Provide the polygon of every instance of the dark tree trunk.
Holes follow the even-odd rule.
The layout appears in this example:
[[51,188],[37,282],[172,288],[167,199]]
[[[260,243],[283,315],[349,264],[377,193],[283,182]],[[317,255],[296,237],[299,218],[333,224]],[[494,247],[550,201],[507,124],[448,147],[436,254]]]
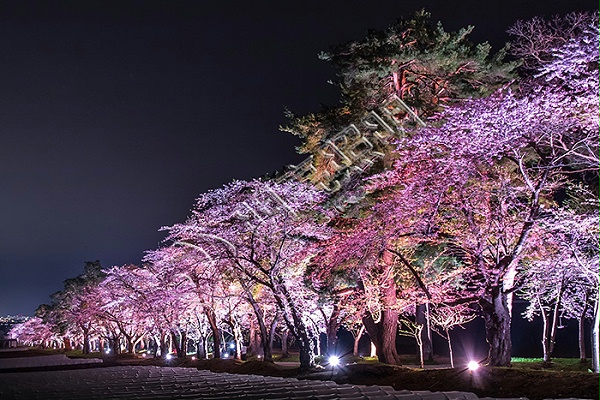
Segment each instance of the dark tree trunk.
[[90,352],[90,340],[89,329],[85,329],[84,327],[83,332],[83,354],[89,354]]
[[221,358],[221,334],[218,325],[215,312],[211,309],[206,309],[205,312],[212,332],[214,348],[214,358],[218,359]]
[[384,260],[388,270],[382,271],[381,276],[389,276],[383,283],[381,289],[382,295],[382,308],[380,321],[375,323],[371,314],[367,314],[363,319],[363,323],[370,337],[376,348],[377,355],[380,362],[397,365],[401,365],[400,357],[397,352],[396,345],[398,326],[398,312],[395,308],[396,302],[396,285],[392,270],[392,260],[393,256],[387,249],[384,253]]
[[[265,323],[264,318],[263,310],[255,299],[249,287],[242,281],[240,282],[242,286],[246,295],[246,297],[252,307],[257,320],[261,341],[264,360],[268,362],[273,362],[271,345],[269,340],[270,336]],[[252,353],[256,355],[258,353],[255,342],[254,347],[251,342]],[[252,336],[251,341],[252,343]]]
[[340,319],[340,310],[338,304],[335,304],[333,308],[332,314],[327,322],[326,329],[327,340],[326,345],[326,354],[335,354],[337,350],[336,347],[338,340],[337,333],[341,324]]
[[270,330],[269,333],[269,353],[272,354],[273,350],[275,337],[276,335],[276,331],[281,315],[280,311],[278,311],[271,324]]
[[200,336],[196,344],[196,356],[199,360],[203,359],[207,359],[207,353],[208,355],[207,348],[207,337],[200,335]]
[[312,340],[296,306],[282,279],[278,276],[273,283],[273,287],[277,289],[275,295],[276,300],[281,310],[289,310],[292,321],[284,311],[283,316],[289,330],[293,335],[299,347],[300,370],[305,371],[315,367],[315,357],[312,345]]
[[498,285],[491,288],[491,295],[489,301],[482,298],[481,303],[485,323],[486,335],[486,340],[489,346],[489,350],[487,362],[491,366],[510,366],[512,346],[511,337],[511,318],[508,305],[508,297]]
[[249,343],[251,354],[255,356],[259,355],[261,346],[259,333],[256,328],[256,323],[252,320],[250,324],[249,339]]
[[289,357],[288,340],[289,329],[283,329],[281,338],[282,352],[282,357],[286,358]]
[[134,349],[135,347],[134,342],[132,337],[128,336],[127,337],[127,342],[128,354],[134,354]]

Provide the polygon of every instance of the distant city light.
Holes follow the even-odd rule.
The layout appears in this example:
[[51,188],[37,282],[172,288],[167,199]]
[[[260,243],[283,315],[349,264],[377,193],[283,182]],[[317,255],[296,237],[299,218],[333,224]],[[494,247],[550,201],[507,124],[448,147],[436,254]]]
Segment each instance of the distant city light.
[[478,362],[476,361],[471,361],[467,364],[467,368],[471,371],[474,371],[478,369],[480,366]]
[[328,359],[329,364],[334,367],[338,366],[340,364],[340,360],[339,357],[335,356],[330,356]]

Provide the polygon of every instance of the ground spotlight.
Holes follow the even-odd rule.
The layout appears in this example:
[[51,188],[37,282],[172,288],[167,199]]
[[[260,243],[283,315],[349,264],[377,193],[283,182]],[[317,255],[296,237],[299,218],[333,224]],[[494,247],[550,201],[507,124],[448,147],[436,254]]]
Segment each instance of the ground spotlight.
[[476,361],[471,361],[467,364],[467,368],[471,371],[476,371],[480,366],[478,362]]
[[340,360],[339,357],[335,356],[330,356],[328,359],[328,363],[333,367],[335,367],[339,365],[340,364]]

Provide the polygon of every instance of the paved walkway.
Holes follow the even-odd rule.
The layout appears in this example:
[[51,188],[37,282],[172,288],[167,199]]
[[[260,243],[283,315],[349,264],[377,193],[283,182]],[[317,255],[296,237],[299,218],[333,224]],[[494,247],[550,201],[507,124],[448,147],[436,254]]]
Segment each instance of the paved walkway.
[[326,400],[341,399],[356,400],[360,399],[443,400],[501,400],[489,398],[478,398],[475,394],[466,392],[440,392],[396,390],[388,386],[364,386],[348,384],[340,384],[330,381],[310,380],[217,373],[191,368],[144,366],[123,366],[92,368],[38,371],[3,372],[2,369],[53,367],[59,365],[94,363],[102,363],[100,359],[69,359],[63,355],[0,359],[0,399],[5,400],[32,399],[56,400],[133,399],[249,399],[319,399]]
[[4,369],[14,369],[31,368],[50,367],[68,365],[91,364],[102,363],[104,360],[93,358],[89,358],[71,359],[62,354],[58,355],[53,355],[29,357],[11,358],[0,358],[0,371]]
[[349,385],[326,381],[298,380],[297,379],[216,373],[190,368],[139,366],[119,366],[102,368],[14,373],[0,373],[0,398],[4,400],[17,399],[59,399],[63,400],[88,399],[258,399],[347,399],[351,400],[366,399],[441,400],[479,400],[475,394],[459,392],[440,392],[395,390],[391,387]]

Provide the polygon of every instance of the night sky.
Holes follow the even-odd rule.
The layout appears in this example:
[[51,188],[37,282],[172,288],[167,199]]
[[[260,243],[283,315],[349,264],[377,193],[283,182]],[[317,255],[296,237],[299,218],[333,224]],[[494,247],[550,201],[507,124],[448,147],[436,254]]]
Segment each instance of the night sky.
[[304,159],[294,152],[298,139],[277,129],[285,122],[285,107],[299,114],[320,110],[320,104],[336,105],[340,93],[326,81],[335,78],[334,70],[316,55],[330,46],[363,38],[368,29],[384,29],[401,16],[409,16],[423,6],[450,31],[470,24],[476,27],[471,39],[476,42],[489,41],[497,50],[508,38],[504,31],[518,19],[598,8],[596,0],[493,1],[140,1],[93,2],[87,1],[0,2],[0,314],[31,314],[39,304],[50,302],[49,295],[62,288],[62,280],[81,274],[85,261],[100,260],[105,267],[139,262],[145,250],[157,248],[164,236],[159,227],[184,221],[198,194],[236,179],[252,179]]

